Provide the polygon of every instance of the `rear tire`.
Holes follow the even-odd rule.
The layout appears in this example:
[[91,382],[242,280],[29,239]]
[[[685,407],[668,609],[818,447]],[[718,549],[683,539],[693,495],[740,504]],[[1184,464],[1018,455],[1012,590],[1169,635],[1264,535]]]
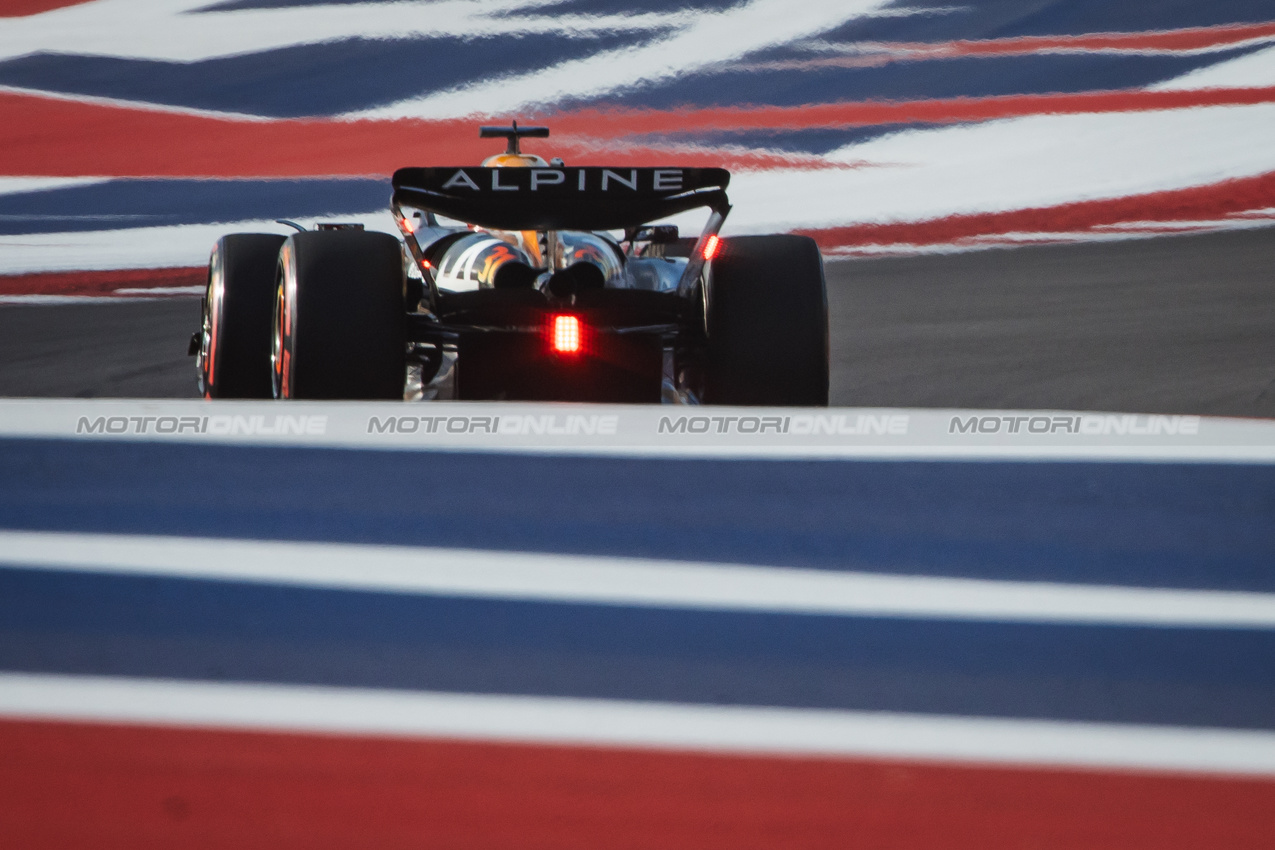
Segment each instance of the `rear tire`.
[[395,238],[386,234],[353,230],[300,232],[288,237],[280,253],[272,335],[273,393],[276,398],[338,399],[403,399],[405,375],[405,286],[401,246]]
[[710,404],[796,406],[824,406],[828,405],[829,359],[828,311],[822,258],[813,239],[792,234],[725,238],[709,269],[706,312],[707,348],[705,362],[704,401]]
[[272,312],[279,252],[286,237],[272,234],[230,234],[217,241],[210,259],[208,285],[203,304],[198,367],[200,389],[205,398],[239,398],[258,399],[271,397],[270,361]]

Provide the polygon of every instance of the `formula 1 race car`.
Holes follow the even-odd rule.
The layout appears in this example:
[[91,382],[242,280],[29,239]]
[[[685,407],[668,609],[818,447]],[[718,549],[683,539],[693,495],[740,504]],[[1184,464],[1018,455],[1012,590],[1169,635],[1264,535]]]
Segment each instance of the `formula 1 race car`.
[[[570,167],[520,151],[521,138],[549,136],[547,127],[517,127],[482,127],[480,136],[507,138],[507,150],[476,167],[403,168],[393,174],[391,208],[403,238],[348,224],[325,224],[288,235],[243,233],[224,236],[212,250],[201,330],[190,340],[205,398],[420,399],[435,398],[824,406],[828,398],[828,321],[822,258],[812,239],[791,235],[718,237],[728,211],[728,171],[716,168]],[[696,208],[708,208],[708,221],[697,239],[681,239],[675,226],[652,223]]]

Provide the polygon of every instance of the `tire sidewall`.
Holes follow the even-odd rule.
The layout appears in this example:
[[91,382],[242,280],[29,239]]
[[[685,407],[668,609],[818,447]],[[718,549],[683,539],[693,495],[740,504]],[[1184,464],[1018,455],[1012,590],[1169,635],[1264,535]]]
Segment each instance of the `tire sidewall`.
[[280,250],[274,301],[274,317],[272,321],[272,389],[275,399],[289,399],[295,397],[295,373],[294,369],[298,304],[297,296],[296,254],[294,240],[289,237]]
[[200,349],[198,358],[200,391],[205,399],[213,399],[217,393],[216,379],[219,351],[219,338],[224,310],[224,276],[222,256],[222,243],[220,239],[214,247],[210,257],[208,279],[201,310]]

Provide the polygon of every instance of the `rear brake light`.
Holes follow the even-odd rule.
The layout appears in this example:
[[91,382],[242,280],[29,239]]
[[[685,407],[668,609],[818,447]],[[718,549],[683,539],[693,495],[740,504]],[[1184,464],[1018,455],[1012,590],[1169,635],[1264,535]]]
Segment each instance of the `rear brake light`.
[[705,243],[703,251],[703,256],[705,261],[711,261],[716,255],[720,247],[721,239],[715,234],[709,236]]
[[550,327],[550,345],[554,352],[564,354],[572,354],[580,352],[582,348],[582,330],[579,318],[572,315],[554,315]]

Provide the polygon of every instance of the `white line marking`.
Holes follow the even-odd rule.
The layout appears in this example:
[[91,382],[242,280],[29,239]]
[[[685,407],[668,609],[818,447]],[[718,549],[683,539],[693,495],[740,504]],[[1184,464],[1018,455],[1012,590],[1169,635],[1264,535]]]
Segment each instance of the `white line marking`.
[[190,294],[118,295],[107,293],[99,295],[69,296],[45,295],[0,295],[0,305],[11,306],[58,306],[72,304],[92,304],[133,303],[141,301],[170,300],[176,298],[193,298],[199,296]]
[[155,287],[134,287],[117,289],[112,292],[117,296],[154,296],[203,295],[206,290],[206,286],[198,285],[189,286]]
[[1275,594],[963,579],[603,557],[344,544],[6,531],[0,533],[0,563],[32,568],[295,585],[364,591],[616,605],[815,614],[1174,627],[1275,628]]
[[959,237],[947,242],[922,243],[894,242],[856,244],[821,249],[826,262],[861,256],[904,256],[918,254],[953,254],[1033,244],[1071,244],[1085,242],[1121,242],[1139,239],[1152,239],[1180,233],[1196,233],[1254,229],[1272,226],[1270,215],[1256,210],[1230,214],[1228,218],[1193,222],[1157,221],[1129,222],[1107,225],[1096,225],[1089,230],[1023,232],[1019,231]]
[[497,696],[292,686],[0,673],[0,717],[284,731],[381,735],[802,756],[884,758],[1275,776],[1275,732],[1252,731],[802,709],[697,705],[517,696]]

